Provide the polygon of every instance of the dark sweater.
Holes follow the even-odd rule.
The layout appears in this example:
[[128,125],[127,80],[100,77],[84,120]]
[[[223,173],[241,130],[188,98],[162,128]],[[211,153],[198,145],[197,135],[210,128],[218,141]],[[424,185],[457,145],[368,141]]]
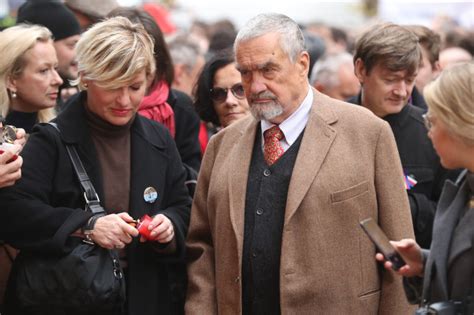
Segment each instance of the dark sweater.
[[37,112],[27,113],[28,112],[10,111],[6,117],[5,121],[5,125],[10,125],[14,126],[18,128],[23,128],[27,134],[31,134],[33,127],[37,122],[38,114]]
[[303,133],[298,138],[284,154],[272,165],[268,166],[264,160],[261,143],[261,132],[257,132],[249,173],[246,196],[243,255],[242,262],[242,306],[243,314],[280,314],[280,281],[279,283],[281,243],[288,189]]
[[130,127],[134,120],[132,118],[126,125],[120,126],[115,126],[103,120],[93,113],[88,110],[85,105],[87,123],[90,128],[91,135],[97,154],[101,171],[102,178],[107,179],[103,181],[104,197],[102,204],[105,209],[108,213],[116,213],[125,211],[129,212],[130,176],[131,169],[130,158]]

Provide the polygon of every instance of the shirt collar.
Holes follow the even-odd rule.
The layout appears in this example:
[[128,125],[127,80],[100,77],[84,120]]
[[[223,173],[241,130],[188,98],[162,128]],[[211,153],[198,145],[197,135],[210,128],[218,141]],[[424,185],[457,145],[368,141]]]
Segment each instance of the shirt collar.
[[[313,102],[313,95],[312,88],[308,87],[308,92],[302,103],[300,105],[295,112],[292,113],[289,117],[279,124],[279,126],[285,136],[283,140],[290,146],[295,142],[301,133],[304,129],[307,123],[309,117],[309,113],[311,109]],[[263,138],[263,133],[274,125],[268,121],[264,120],[261,120],[261,126],[262,136]]]

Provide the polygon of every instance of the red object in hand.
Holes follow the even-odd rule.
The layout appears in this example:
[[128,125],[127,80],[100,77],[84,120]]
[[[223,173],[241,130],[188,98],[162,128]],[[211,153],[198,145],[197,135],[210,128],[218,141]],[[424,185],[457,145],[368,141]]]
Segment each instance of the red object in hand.
[[[18,155],[16,154],[14,154],[11,159],[6,162],[9,163],[15,161],[18,157]],[[5,151],[1,149],[0,150],[0,154],[3,154]]]
[[143,236],[145,239],[150,240],[152,239],[150,235],[151,231],[148,228],[149,224],[151,223],[152,219],[150,216],[146,215],[144,215],[140,220],[139,224],[138,224],[137,228],[141,236]]

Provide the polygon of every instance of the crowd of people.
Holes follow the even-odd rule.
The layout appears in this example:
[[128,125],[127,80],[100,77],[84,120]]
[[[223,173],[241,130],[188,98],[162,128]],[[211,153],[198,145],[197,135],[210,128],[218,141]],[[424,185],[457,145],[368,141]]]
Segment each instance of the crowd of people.
[[[245,314],[474,314],[474,296],[474,72],[472,31],[455,28],[443,32],[420,25],[373,24],[356,34],[320,23],[301,25],[283,14],[263,13],[251,18],[239,31],[228,20],[209,25],[198,21],[185,33],[174,28],[160,6],[120,7],[116,1],[28,0],[18,10],[16,25],[0,31],[0,314]],[[25,261],[59,261],[84,243],[114,254],[127,295],[102,308],[84,301],[80,307],[55,293],[38,302],[27,298],[23,291]],[[358,226],[360,221],[373,217],[406,263],[397,271]],[[61,290],[45,272],[29,280],[43,282],[50,293]],[[88,184],[98,207],[91,210]],[[77,288],[77,301],[87,288]],[[94,288],[102,285],[90,274]],[[75,162],[70,147],[79,152]],[[447,308],[450,313],[435,313]]]

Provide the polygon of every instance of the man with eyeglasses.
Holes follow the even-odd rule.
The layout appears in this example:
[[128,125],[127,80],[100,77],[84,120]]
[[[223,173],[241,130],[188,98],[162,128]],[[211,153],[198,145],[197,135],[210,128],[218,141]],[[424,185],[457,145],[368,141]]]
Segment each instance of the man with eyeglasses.
[[402,283],[389,271],[381,271],[374,259],[376,248],[359,227],[359,221],[372,216],[391,239],[406,238],[413,234],[408,203],[401,176],[402,170],[390,126],[366,110],[328,97],[311,88],[308,81],[309,56],[304,47],[303,35],[297,24],[287,16],[269,13],[256,16],[241,29],[234,44],[237,65],[252,115],[235,122],[215,135],[211,140],[205,154],[194,199],[187,243],[189,285],[187,293],[186,314],[378,314],[391,315],[412,313],[403,293]]
[[361,105],[370,110],[376,115],[389,123],[394,134],[403,168],[403,174],[409,199],[416,240],[423,248],[430,248],[434,216],[438,200],[446,178],[456,179],[457,172],[449,172],[441,166],[440,161],[427,134],[427,129],[424,125],[422,115],[424,110],[409,103],[422,59],[422,50],[417,36],[407,28],[391,23],[384,23],[372,27],[360,37],[356,44],[356,50],[354,58],[355,73],[359,80],[362,88],[359,95],[349,100],[349,102]]

